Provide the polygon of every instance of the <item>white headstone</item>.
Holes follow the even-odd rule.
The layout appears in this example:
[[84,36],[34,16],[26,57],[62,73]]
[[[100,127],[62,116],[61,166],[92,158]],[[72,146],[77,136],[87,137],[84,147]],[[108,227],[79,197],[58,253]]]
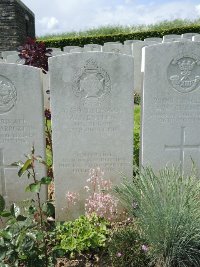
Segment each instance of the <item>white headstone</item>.
[[44,73],[42,74],[43,78],[43,86],[44,102],[44,108],[46,109],[50,109],[50,80],[49,82],[50,78],[49,72],[48,71],[45,75]]
[[1,55],[4,60],[6,60],[8,55],[17,55],[20,53],[16,51],[2,51]]
[[57,56],[62,55],[67,53],[68,52],[60,51],[54,51],[50,54],[53,56]]
[[85,52],[94,51],[102,51],[102,46],[97,44],[86,44],[88,45],[84,45],[84,50]]
[[118,41],[114,41],[116,42],[105,42],[104,45],[105,47],[107,45],[121,43]]
[[143,42],[140,40],[126,40],[125,42],[124,40],[124,45],[127,45],[138,42]]
[[134,61],[134,91],[140,94],[142,89],[142,74],[141,70],[142,60],[142,48],[146,46],[157,44],[158,44],[157,42],[149,41],[145,41],[141,42],[133,43],[132,45]]
[[196,35],[192,37],[192,41],[196,42],[200,42],[200,34],[198,35]]
[[185,33],[181,35],[182,38],[186,38],[187,39],[192,40],[192,37],[196,35],[198,35],[198,33]]
[[[0,65],[0,192],[5,198],[8,205],[15,202],[23,206],[22,201],[28,198],[33,198],[32,194],[25,193],[25,187],[32,181],[25,178],[19,178],[17,174],[17,168],[9,165],[20,160],[24,162],[26,159],[24,154],[30,154],[33,143],[35,148],[36,154],[45,158],[45,148],[43,99],[41,75],[41,70],[33,67],[14,64],[8,64],[4,63]],[[39,178],[44,177],[46,173],[44,167],[36,164],[36,169]],[[42,190],[42,200],[46,199],[47,196],[46,191]]]
[[190,42],[176,42],[172,43],[166,43],[159,45],[155,45],[151,47],[145,47],[145,62],[144,71],[142,116],[141,163],[144,166],[149,165],[156,170],[163,168],[167,165],[170,166],[175,165],[179,167],[182,173],[189,173],[192,167],[192,161],[194,161],[195,166],[199,172],[200,170],[200,79],[200,43]]
[[172,39],[167,39],[163,40],[163,43],[170,42],[189,42],[192,40],[185,38],[170,38]]
[[75,48],[80,48],[77,46],[66,46],[63,48],[64,52],[65,52],[69,53],[70,51],[71,50]]
[[72,49],[71,48],[70,53],[83,52],[84,52],[84,51],[83,47],[80,47],[76,48]]
[[7,63],[11,63],[22,64],[22,66],[25,62],[25,60],[20,58],[18,55],[19,54],[15,55],[8,55],[6,61]]
[[170,34],[168,35],[164,35],[163,38],[163,42],[167,42],[170,41],[170,42],[178,39],[181,38],[181,35],[174,34]]
[[145,38],[144,41],[156,41],[157,43],[161,43],[163,39],[158,37],[147,37],[149,38]]
[[[84,187],[88,178],[89,169],[99,167],[105,172],[105,177],[113,182],[114,185],[119,184],[123,174],[127,177],[132,177],[133,141],[133,58],[125,55],[111,53],[93,52],[83,53],[76,53],[50,59],[50,81],[53,140],[54,169],[55,185],[56,213],[56,219],[61,221],[69,219],[68,215],[73,218],[84,213],[84,204],[85,192]],[[80,201],[69,211],[67,205],[66,196],[67,192],[75,192],[80,194]]]
[[52,49],[54,51],[52,52],[57,51],[61,51],[61,48],[48,47],[47,49]]
[[119,53],[124,54],[124,45],[120,43],[116,43],[114,44],[107,44],[102,47],[102,51],[105,52]]

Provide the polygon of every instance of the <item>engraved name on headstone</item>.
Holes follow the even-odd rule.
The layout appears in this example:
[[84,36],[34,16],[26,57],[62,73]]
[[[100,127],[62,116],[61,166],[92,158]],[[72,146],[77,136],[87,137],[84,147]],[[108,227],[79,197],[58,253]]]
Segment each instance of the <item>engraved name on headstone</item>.
[[[76,217],[84,213],[84,199],[86,195],[84,188],[87,183],[89,169],[99,167],[105,172],[105,177],[113,182],[114,185],[120,183],[122,175],[132,177],[133,134],[133,58],[129,56],[119,54],[98,52],[86,52],[69,54],[64,56],[50,59],[51,99],[53,142],[56,212],[56,219],[60,221]],[[79,200],[76,206],[69,212],[66,199],[67,192],[74,192],[79,193]]]

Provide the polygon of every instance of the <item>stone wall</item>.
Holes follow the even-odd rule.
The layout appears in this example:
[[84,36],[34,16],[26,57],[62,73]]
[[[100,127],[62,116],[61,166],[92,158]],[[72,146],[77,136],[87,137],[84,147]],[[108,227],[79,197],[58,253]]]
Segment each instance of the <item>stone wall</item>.
[[35,17],[33,12],[24,5],[21,1],[22,0],[1,0],[0,3],[0,51],[15,50],[16,50],[17,47],[23,43],[27,36],[31,37],[35,37]]

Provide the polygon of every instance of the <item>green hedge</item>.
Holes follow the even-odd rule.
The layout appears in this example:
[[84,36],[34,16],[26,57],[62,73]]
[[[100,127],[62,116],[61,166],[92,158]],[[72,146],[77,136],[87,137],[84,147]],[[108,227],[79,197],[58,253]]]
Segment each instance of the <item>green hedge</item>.
[[119,41],[123,43],[126,40],[136,39],[140,40],[144,40],[145,38],[152,37],[163,37],[163,35],[172,34],[182,34],[188,32],[193,32],[200,33],[200,25],[196,25],[198,26],[187,26],[178,28],[164,29],[157,31],[147,31],[137,32],[125,34],[121,34],[105,35],[81,37],[65,38],[59,38],[61,39],[56,38],[47,40],[43,40],[47,47],[58,47],[62,48],[65,46],[79,46],[83,47],[85,44],[89,44],[91,43],[103,45],[106,41],[107,42]]

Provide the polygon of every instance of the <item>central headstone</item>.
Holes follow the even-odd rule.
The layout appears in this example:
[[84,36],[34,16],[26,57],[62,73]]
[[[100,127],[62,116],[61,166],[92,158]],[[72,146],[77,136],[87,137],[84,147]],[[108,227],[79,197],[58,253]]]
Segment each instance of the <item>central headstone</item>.
[[172,43],[166,43],[145,48],[144,57],[144,77],[143,92],[142,125],[142,137],[141,162],[142,166],[149,165],[157,170],[165,167],[166,165],[170,166],[174,165],[180,167],[181,173],[190,173],[193,163],[199,172],[200,170],[200,79],[200,43],[196,42],[176,42]]
[[[56,219],[61,221],[68,219],[75,218],[84,213],[84,206],[85,192],[84,187],[89,176],[89,169],[99,167],[104,171],[106,178],[111,180],[114,185],[120,183],[122,176],[132,177],[133,139],[133,58],[129,56],[119,54],[98,52],[75,53],[49,59],[50,65],[51,102],[52,118],[54,167],[55,185],[56,213]],[[79,193],[80,197],[79,201],[70,212],[67,208],[66,193],[71,192]]]

